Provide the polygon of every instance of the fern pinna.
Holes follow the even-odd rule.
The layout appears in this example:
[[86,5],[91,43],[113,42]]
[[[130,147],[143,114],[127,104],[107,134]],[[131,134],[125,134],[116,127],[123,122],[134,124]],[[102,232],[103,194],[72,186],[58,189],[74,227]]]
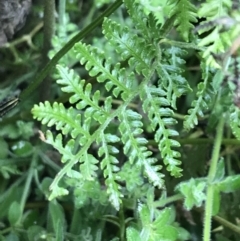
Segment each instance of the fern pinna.
[[[51,104],[47,102],[35,105],[32,111],[33,116],[49,127],[55,126],[61,133],[54,138],[52,132],[48,131],[46,137],[46,142],[50,144],[60,152],[64,166],[54,180],[50,188],[52,192],[50,198],[68,194],[67,186],[63,187],[59,182],[63,177],[67,177],[84,182],[95,181],[100,169],[103,174],[109,199],[115,208],[119,210],[122,198],[124,194],[123,185],[118,184],[125,182],[127,188],[131,185],[131,177],[122,176],[122,171],[126,165],[138,170],[140,180],[138,188],[145,182],[144,177],[147,177],[152,184],[160,188],[164,187],[164,176],[160,171],[163,163],[172,176],[181,177],[180,154],[176,149],[181,145],[175,138],[178,134],[174,126],[177,122],[174,117],[174,110],[176,106],[176,99],[190,89],[185,79],[182,75],[180,67],[183,63],[184,51],[172,46],[163,47],[159,45],[159,26],[150,15],[148,20],[139,7],[130,1],[125,1],[126,6],[136,28],[132,33],[127,26],[122,26],[110,19],[105,19],[103,26],[103,32],[108,42],[112,44],[124,62],[128,64],[128,68],[123,68],[120,63],[113,63],[98,49],[80,42],[75,45],[74,49],[76,57],[92,77],[96,78],[98,82],[103,84],[108,94],[102,103],[103,92],[92,90],[92,85],[83,79],[75,72],[61,65],[56,66],[60,77],[57,82],[61,87],[62,91],[71,94],[69,101],[73,107],[66,108],[60,103]],[[145,122],[150,122],[150,129],[158,146],[161,157],[157,154],[153,154],[149,148],[144,127]],[[94,144],[98,149],[98,157],[92,153],[90,147]],[[63,135],[70,138],[64,146],[62,142]],[[120,163],[121,153],[125,154],[125,164]],[[134,101],[138,103],[136,108],[131,107]],[[116,108],[114,104],[117,99],[119,104]],[[113,125],[119,128],[110,127]]]

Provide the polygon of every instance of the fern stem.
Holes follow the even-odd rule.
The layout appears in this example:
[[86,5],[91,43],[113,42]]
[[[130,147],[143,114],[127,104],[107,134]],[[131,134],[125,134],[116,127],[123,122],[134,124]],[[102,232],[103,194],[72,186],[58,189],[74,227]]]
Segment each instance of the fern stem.
[[177,201],[181,200],[185,197],[181,194],[176,194],[176,195],[166,198],[165,199],[154,202],[154,207],[156,208],[160,208],[165,207],[167,204]]
[[24,90],[20,96],[20,100],[24,100],[37,88],[52,69],[58,62],[75,44],[75,43],[80,41],[81,40],[91,32],[98,26],[102,23],[104,18],[110,15],[117,9],[121,6],[122,2],[122,0],[116,0],[113,4],[102,13],[98,18],[86,27],[75,36],[67,42],[63,48],[58,51],[55,55],[45,66],[36,77],[32,83]]
[[221,118],[218,124],[216,132],[216,136],[212,155],[209,172],[207,182],[207,193],[205,205],[204,229],[203,234],[203,241],[210,241],[211,227],[212,211],[213,203],[214,185],[212,184],[214,180],[216,174],[219,157],[220,149],[222,141],[224,123],[224,119],[222,118]]

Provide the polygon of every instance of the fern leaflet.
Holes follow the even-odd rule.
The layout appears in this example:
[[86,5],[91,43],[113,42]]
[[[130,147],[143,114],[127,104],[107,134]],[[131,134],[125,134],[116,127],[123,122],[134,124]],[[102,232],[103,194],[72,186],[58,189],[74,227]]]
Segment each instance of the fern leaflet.
[[184,39],[184,40],[189,41],[189,34],[190,32],[194,27],[192,23],[193,23],[197,22],[196,15],[197,10],[196,8],[190,1],[186,0],[180,0],[176,2],[175,0],[169,0],[170,4],[174,4],[175,5],[170,13],[170,17],[175,17],[175,20],[174,25],[177,26],[177,29],[180,33]]

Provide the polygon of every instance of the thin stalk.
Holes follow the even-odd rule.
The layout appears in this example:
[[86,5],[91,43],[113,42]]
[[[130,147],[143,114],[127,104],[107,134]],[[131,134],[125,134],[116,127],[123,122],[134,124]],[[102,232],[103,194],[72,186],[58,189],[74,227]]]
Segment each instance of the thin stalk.
[[[30,188],[34,174],[34,168],[36,165],[36,155],[37,157],[36,151],[33,156],[33,157],[30,167],[24,188],[20,203],[20,207],[22,214],[24,210],[24,209],[28,196],[30,189]],[[23,220],[18,219],[19,223]],[[20,218],[22,216],[21,214]]]
[[[49,61],[48,54],[52,46],[51,42],[55,31],[55,0],[44,0],[44,26],[43,30],[44,34],[43,46],[42,63],[45,63]],[[40,100],[43,101],[49,99],[50,95],[50,89],[52,80],[49,76],[45,78],[41,85],[40,89]]]
[[157,208],[162,208],[166,206],[166,205],[171,203],[174,202],[181,200],[185,199],[183,198],[185,197],[181,194],[177,194],[175,195],[162,200],[156,201],[154,203],[154,207]]
[[65,19],[66,5],[66,0],[61,0],[59,1],[58,14],[58,21],[59,25],[58,30],[59,28],[58,32],[58,36],[60,37],[64,36],[66,31],[65,28],[66,23]]
[[120,234],[120,241],[124,241],[125,239],[124,234],[125,236],[125,220],[123,208],[123,206],[121,203],[119,213],[119,218]]
[[205,205],[205,211],[204,226],[203,237],[203,241],[210,241],[211,229],[212,212],[213,206],[213,201],[214,187],[213,182],[216,174],[218,161],[219,159],[220,149],[222,141],[223,134],[224,120],[222,117],[219,122],[217,127],[216,134],[213,151],[210,166],[209,172],[207,180],[207,193]]
[[233,224],[225,219],[221,217],[216,215],[217,216],[213,216],[214,221],[215,220],[224,226],[237,233],[240,235],[240,227],[236,225]]
[[66,0],[61,0],[59,1],[58,14],[58,21],[60,26],[64,26],[65,24],[65,18],[66,4]]

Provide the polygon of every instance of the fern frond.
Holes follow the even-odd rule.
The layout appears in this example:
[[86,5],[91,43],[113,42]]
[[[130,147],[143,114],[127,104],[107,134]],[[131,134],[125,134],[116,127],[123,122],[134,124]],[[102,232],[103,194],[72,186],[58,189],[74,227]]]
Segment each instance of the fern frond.
[[60,134],[57,135],[55,139],[50,131],[47,131],[46,136],[46,140],[45,142],[51,145],[56,149],[57,149],[62,156],[62,157],[61,161],[64,163],[68,161],[68,160],[76,160],[78,162],[76,159],[74,154],[72,153],[74,148],[74,140],[72,139],[69,140],[65,146],[63,146],[62,139],[62,135]]
[[143,163],[146,158],[152,154],[150,151],[147,151],[146,143],[147,145],[148,141],[143,137],[139,137],[140,134],[142,134],[143,130],[142,128],[143,124],[141,120],[142,116],[138,113],[134,111],[129,109],[124,112],[123,111],[119,117],[120,123],[119,130],[122,136],[121,138],[123,143],[124,143],[124,154],[129,157],[129,160],[131,164],[133,164],[135,160],[138,164]]
[[172,107],[176,109],[176,99],[180,97],[182,95],[190,91],[191,89],[187,81],[182,75],[183,70],[182,72],[181,66],[185,63],[185,60],[181,57],[186,54],[186,51],[181,49],[177,47],[172,47],[164,51],[163,60],[162,62],[157,69],[158,74],[161,79],[159,81],[159,85],[163,87],[167,92],[167,98],[169,102],[170,102]]
[[94,179],[98,176],[97,175],[96,171],[98,170],[98,166],[95,164],[98,164],[99,161],[92,155],[85,152],[82,158],[81,159],[82,164],[80,164],[80,168],[82,175],[84,179],[89,181],[96,180]]
[[65,92],[74,94],[70,97],[69,101],[73,104],[77,102],[76,107],[79,111],[84,109],[84,114],[85,118],[90,118],[92,117],[101,124],[107,117],[111,108],[112,97],[107,97],[105,102],[104,107],[99,107],[99,103],[101,95],[99,91],[92,93],[92,85],[89,83],[85,85],[85,80],[80,80],[79,76],[72,70],[69,70],[68,68],[58,65],[57,67],[60,75],[60,79],[56,80],[58,84],[65,85],[61,89]]
[[[86,152],[83,156],[81,160],[80,160],[72,153],[74,148],[75,142],[75,141],[71,139],[71,140],[67,142],[67,143],[63,148],[62,141],[62,135],[60,134],[54,139],[51,132],[49,131],[47,132],[47,136],[46,143],[47,143],[51,145],[56,149],[57,149],[62,156],[61,162],[65,163],[68,161],[74,161],[75,164],[79,162],[81,163],[80,165],[81,175],[80,173],[70,169],[67,170],[66,175],[69,177],[74,178],[78,178],[78,182],[80,179],[89,181],[93,180],[96,176],[96,172],[98,169],[97,165],[98,161],[98,160],[91,155]],[[59,187],[57,183],[56,185],[51,185],[51,188],[52,192],[49,198],[51,200],[55,198],[56,197],[66,195],[68,194],[68,190],[64,188],[60,187]]]
[[[164,178],[163,180],[164,175],[158,171],[162,169],[162,166],[160,165],[152,165],[154,164],[158,161],[157,160],[156,158],[147,158],[143,163],[144,168],[144,172],[151,183],[153,183],[153,185],[161,189],[162,188],[164,187]],[[169,168],[168,171],[170,171]]]
[[54,199],[55,198],[68,195],[69,193],[70,192],[66,189],[58,186],[54,186],[54,188],[50,191],[52,191],[49,197],[49,199],[50,201]]
[[[133,22],[134,26],[145,39],[145,43],[147,41],[151,42],[154,40],[159,40],[160,37],[159,32],[160,27],[155,19],[152,14],[146,15],[143,11],[142,6],[138,5],[140,4],[135,3],[131,0],[124,0],[124,3]],[[158,6],[160,5],[159,1],[158,3],[157,2]]]
[[207,21],[202,23],[199,27],[197,27],[199,34],[204,32],[209,31],[209,25],[210,28],[214,27],[212,31],[203,38],[201,40],[198,45],[207,47],[205,51],[203,52],[203,56],[206,60],[206,64],[212,67],[217,68],[221,67],[215,60],[212,55],[212,53],[217,54],[226,52],[231,45],[234,39],[238,37],[240,29],[240,24],[236,21],[240,16],[235,16],[236,19],[230,17],[228,13],[231,8],[232,1],[228,0],[223,0],[219,1],[215,0],[212,0],[202,4],[200,8],[199,7],[198,15],[201,19],[201,17],[207,18]]
[[96,48],[92,48],[90,45],[88,46],[80,42],[75,45],[74,49],[77,54],[77,56],[80,60],[81,64],[85,64],[86,69],[89,73],[90,76],[96,76],[97,80],[101,83],[106,81],[105,87],[108,91],[112,90],[114,96],[117,97],[120,93],[123,100],[127,99],[127,96],[131,95],[131,87],[133,82],[135,78],[133,74],[128,74],[124,68],[120,68],[120,64],[116,64],[113,68],[111,65],[110,61],[105,59],[104,54],[99,52]]
[[41,124],[47,124],[48,127],[55,125],[57,130],[61,130],[64,135],[71,134],[72,138],[74,138],[78,135],[80,134],[87,137],[89,136],[89,134],[85,129],[81,127],[81,115],[76,112],[72,107],[68,109],[65,108],[62,103],[60,103],[54,102],[52,106],[51,105],[47,100],[45,103],[39,103],[39,107],[38,105],[34,105],[32,112],[35,118],[40,121],[43,123]]
[[228,15],[228,12],[232,5],[232,1],[230,0],[212,0],[202,3],[198,11],[198,15],[201,19],[203,17],[209,19],[207,20],[222,16],[227,15]]
[[101,168],[103,171],[105,179],[105,182],[107,186],[107,192],[109,195],[109,199],[113,206],[118,210],[119,210],[121,202],[121,197],[124,197],[123,196],[120,191],[120,186],[116,181],[118,177],[117,173],[121,169],[116,165],[119,163],[117,159],[114,155],[116,155],[119,151],[117,148],[112,145],[113,144],[117,143],[120,139],[116,135],[110,134],[106,134],[102,132],[98,138],[97,139],[97,143],[102,145],[101,146],[98,151],[98,153],[99,157],[103,157],[103,159],[101,162]]
[[144,14],[142,7],[138,6],[140,5],[135,2],[130,0],[123,0],[125,6],[126,6],[128,13],[131,17],[131,21],[132,19],[134,22],[135,27],[141,30],[142,33],[143,31],[146,36],[148,31],[147,28],[147,18],[146,14]]
[[188,0],[180,0],[176,2],[175,0],[169,0],[169,3],[174,5],[176,5],[172,7],[172,11],[170,13],[170,17],[175,17],[175,20],[174,25],[177,26],[177,29],[180,33],[184,39],[185,41],[189,41],[189,34],[190,32],[194,27],[193,23],[197,22],[197,10],[195,6]]
[[188,115],[185,116],[184,124],[184,128],[187,130],[194,128],[194,126],[198,124],[198,116],[203,118],[204,116],[204,112],[208,110],[211,105],[211,103],[213,95],[213,91],[209,85],[207,84],[207,80],[198,84],[197,99],[192,102],[191,107],[193,107],[188,110]]
[[[64,134],[70,134],[73,139],[63,147],[61,136],[47,138],[47,142],[54,146],[64,157],[65,164],[53,181],[51,189],[58,188],[59,181],[65,176],[72,178],[77,178],[83,181],[91,181],[96,179],[99,166],[103,173],[109,198],[114,207],[119,210],[123,193],[122,188],[119,184],[120,180],[119,145],[121,139],[124,153],[128,158],[127,162],[131,165],[136,164],[140,174],[142,171],[154,185],[161,188],[163,184],[163,174],[159,171],[162,167],[156,163],[160,160],[152,157],[152,152],[148,149],[143,130],[142,115],[128,108],[135,98],[140,96],[139,103],[148,117],[154,137],[160,151],[164,163],[171,174],[176,177],[181,175],[180,163],[179,159],[180,153],[174,149],[180,145],[174,138],[179,134],[172,126],[177,123],[169,106],[174,107],[177,98],[190,89],[182,74],[183,57],[185,52],[176,47],[168,48],[158,44],[158,36],[147,29],[147,24],[152,24],[152,28],[158,29],[155,21],[149,17],[142,19],[138,31],[144,25],[149,37],[147,44],[144,37],[139,37],[130,32],[127,27],[123,28],[114,21],[105,19],[103,24],[104,34],[124,60],[128,61],[130,68],[128,72],[120,63],[116,64],[105,58],[104,53],[95,48],[80,42],[75,45],[74,50],[80,63],[84,65],[90,76],[94,76],[98,82],[104,85],[110,96],[104,97],[105,101],[102,104],[102,92],[92,90],[92,85],[84,80],[71,70],[61,66],[57,66],[60,77],[57,81],[63,91],[72,94],[69,101],[72,105],[68,111],[62,104],[54,103],[51,107],[49,103],[33,107],[33,113],[36,118],[49,126],[54,126]],[[113,130],[111,124],[117,117],[120,122],[118,137],[117,130]],[[121,98],[119,106],[113,111],[112,104],[114,97]],[[91,147],[98,148],[98,158],[91,154]],[[79,165],[78,173],[72,172],[75,165]],[[128,2],[130,11],[135,11],[129,0]],[[75,143],[74,154],[72,147],[73,141]],[[151,82],[156,83],[157,87],[153,86]],[[67,149],[66,154],[62,149]],[[139,182],[144,181],[143,177]],[[95,141],[98,146],[94,145]],[[140,14],[135,20],[139,18]]]
[[151,166],[158,161],[154,158],[149,158],[153,153],[147,149],[146,145],[148,142],[143,136],[139,137],[139,136],[143,131],[141,127],[143,126],[141,120],[142,116],[136,112],[129,109],[124,114],[123,111],[119,118],[121,123],[119,127],[122,137],[122,141],[124,145],[124,154],[129,157],[130,164],[133,164],[136,160],[136,165],[144,167],[144,171],[151,182],[156,186],[162,189],[164,181],[161,177],[165,176],[158,172],[161,168],[161,166]]
[[130,31],[128,27],[123,27],[119,24],[109,19],[105,19],[103,25],[103,32],[105,36],[109,41],[116,49],[116,50],[121,56],[122,60],[128,60],[129,65],[135,69],[137,73],[141,73],[146,77],[150,71],[153,61],[156,56],[156,48],[152,45],[146,45],[146,41]]
[[177,136],[178,132],[174,130],[169,128],[171,126],[176,124],[177,122],[173,117],[173,111],[166,107],[171,103],[163,96],[167,94],[159,88],[154,87],[150,88],[145,87],[144,92],[141,93],[141,98],[143,101],[143,108],[144,112],[148,114],[148,117],[151,122],[151,127],[153,131],[156,131],[155,136],[155,140],[158,144],[159,149],[165,165],[167,166],[167,170],[170,171],[171,175],[176,176],[180,176],[182,170],[177,166],[182,163],[177,159],[180,157],[180,153],[176,151],[172,150],[172,148],[180,146],[179,142],[170,138]]
[[[92,180],[96,177],[96,173],[98,160],[91,155],[88,154],[88,150],[91,144],[95,141],[101,145],[99,149],[99,157],[105,156],[101,162],[101,167],[103,170],[106,181],[108,194],[111,201],[116,209],[119,209],[122,195],[119,189],[120,188],[117,182],[118,177],[117,173],[120,168],[115,164],[119,163],[114,154],[118,153],[118,149],[112,144],[119,140],[119,138],[112,134],[104,134],[105,130],[111,121],[119,114],[124,111],[127,106],[137,94],[138,90],[132,91],[129,94],[128,99],[114,112],[112,112],[111,103],[111,97],[107,98],[102,108],[97,107],[98,101],[98,95],[93,94],[93,98],[91,95],[91,88],[83,86],[74,75],[74,73],[64,68],[59,67],[60,71],[61,79],[59,82],[64,85],[65,91],[73,92],[73,93],[77,92],[74,101],[78,101],[78,95],[82,95],[82,98],[87,102],[87,106],[84,105],[84,115],[82,113],[83,121],[78,123],[80,130],[86,131],[79,137],[80,150],[73,156],[59,173],[59,174],[55,179],[51,187],[53,189],[58,186],[59,181],[64,175],[68,174],[73,166],[78,162],[80,163],[81,176],[83,180]],[[51,122],[51,125],[58,123],[58,116],[60,111],[57,103],[55,111],[48,103],[47,110],[52,113],[52,116],[45,120],[45,123]],[[93,134],[90,134],[91,120],[93,119],[97,112],[99,112],[100,118],[103,117],[99,127]],[[44,117],[40,109],[45,110],[45,106],[42,104],[39,106],[34,107],[33,112],[39,119],[43,119]],[[51,137],[49,143],[53,145],[57,149],[61,150],[62,146],[61,141],[55,142]],[[79,89],[77,91],[77,83],[79,83]],[[83,105],[80,105],[79,109],[81,109]],[[73,124],[74,122],[74,116],[73,117]],[[57,115],[56,119],[54,115]],[[79,103],[81,103],[81,99]],[[96,120],[97,116],[95,116]]]
[[226,52],[230,46],[231,46],[233,41],[237,36],[237,32],[240,31],[240,26],[236,25],[234,25],[236,26],[227,31],[222,33],[219,33],[220,27],[218,26],[213,29],[213,31],[201,40],[198,45],[202,47],[207,46],[206,50],[203,52],[203,56],[206,60],[206,64],[211,67],[218,68],[220,68],[220,66],[215,60],[212,55],[212,53],[216,54],[220,54]]
[[[46,137],[46,141],[45,142],[51,145],[57,150],[58,150],[62,157],[61,162],[66,163],[65,167],[60,171],[61,175],[58,176],[59,180],[55,180],[52,184],[50,188],[53,190],[57,187],[58,187],[58,183],[62,176],[66,174],[71,176],[72,178],[72,174],[71,170],[72,166],[78,163],[80,164],[79,168],[81,171],[81,179],[84,180],[93,181],[96,176],[96,171],[98,170],[98,166],[96,165],[99,161],[92,155],[87,153],[87,151],[82,152],[81,148],[76,154],[72,154],[75,146],[76,141],[72,139],[68,141],[66,145],[64,146],[63,147],[62,140],[62,135],[60,134],[59,133],[55,139],[50,131],[47,131]],[[74,174],[75,176],[76,178],[76,174]],[[53,196],[56,194],[52,194]]]

